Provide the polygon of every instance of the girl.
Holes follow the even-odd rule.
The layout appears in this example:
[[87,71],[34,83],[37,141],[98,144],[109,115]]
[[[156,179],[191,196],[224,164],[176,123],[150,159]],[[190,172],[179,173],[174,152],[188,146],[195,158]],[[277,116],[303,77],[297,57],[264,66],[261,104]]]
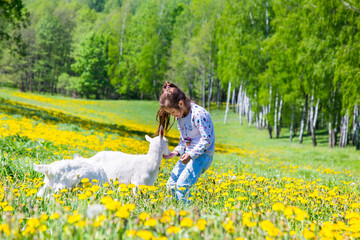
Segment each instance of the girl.
[[215,139],[214,129],[210,114],[202,107],[192,101],[173,83],[165,82],[160,99],[160,107],[156,118],[159,122],[158,132],[162,125],[167,132],[173,125],[169,125],[170,121],[170,115],[176,118],[178,123],[178,128],[180,132],[180,142],[176,148],[168,155],[163,157],[167,159],[181,155],[180,159],[175,166],[167,183],[167,187],[170,188],[177,200],[188,202],[189,189],[194,185],[202,173],[204,173],[210,166],[213,160]]

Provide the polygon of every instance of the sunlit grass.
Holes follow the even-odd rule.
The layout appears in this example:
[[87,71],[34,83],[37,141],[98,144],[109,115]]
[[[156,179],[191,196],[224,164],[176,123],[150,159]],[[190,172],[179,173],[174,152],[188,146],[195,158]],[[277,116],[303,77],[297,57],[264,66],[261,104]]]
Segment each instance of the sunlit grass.
[[[24,238],[103,239],[133,238],[140,239],[190,239],[283,238],[291,239],[306,238],[360,238],[360,208],[358,164],[359,156],[351,148],[330,150],[324,146],[314,149],[308,144],[287,143],[287,139],[268,140],[265,132],[238,125],[236,114],[230,114],[229,123],[224,127],[222,111],[212,111],[217,137],[216,153],[212,167],[205,173],[191,190],[194,205],[186,206],[173,200],[166,188],[166,182],[177,159],[163,161],[157,181],[153,187],[141,186],[141,193],[132,195],[133,185],[126,186],[114,180],[109,184],[99,188],[95,182],[84,181],[79,186],[52,194],[48,199],[36,198],[36,192],[42,185],[42,175],[32,171],[32,163],[48,163],[78,154],[88,157],[102,150],[116,150],[131,153],[146,153],[148,146],[143,135],[156,129],[156,122],[151,123],[157,108],[157,103],[136,101],[119,102],[115,101],[93,101],[88,105],[83,105],[88,101],[65,98],[26,94],[15,92],[5,92],[19,102],[3,101],[0,114],[0,157],[1,161],[0,192],[0,238]],[[86,215],[86,209],[95,204],[103,205],[106,210],[92,216]],[[122,119],[121,127],[112,125],[114,119]],[[176,138],[178,133],[174,130],[169,137]],[[105,118],[110,111],[114,117]],[[85,109],[73,113],[71,109]],[[136,106],[137,110],[126,110]]]

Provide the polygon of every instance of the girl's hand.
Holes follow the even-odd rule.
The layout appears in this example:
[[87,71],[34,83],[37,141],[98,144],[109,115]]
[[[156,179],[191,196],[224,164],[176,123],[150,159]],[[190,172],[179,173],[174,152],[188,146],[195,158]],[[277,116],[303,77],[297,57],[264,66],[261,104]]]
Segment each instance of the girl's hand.
[[186,165],[191,159],[190,155],[187,153],[183,155],[180,160],[181,160],[182,163]]
[[174,157],[178,155],[179,153],[176,151],[174,151],[169,154],[171,155],[163,155],[164,160],[165,159],[169,159]]

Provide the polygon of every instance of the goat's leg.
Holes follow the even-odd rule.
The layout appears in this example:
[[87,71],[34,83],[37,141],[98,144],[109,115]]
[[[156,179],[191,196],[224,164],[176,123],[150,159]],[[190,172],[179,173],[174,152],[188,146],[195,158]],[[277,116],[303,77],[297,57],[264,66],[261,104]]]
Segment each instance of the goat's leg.
[[38,197],[43,197],[47,186],[45,185],[38,191],[37,196]]
[[134,196],[137,197],[138,196],[137,191],[139,191],[139,184],[135,183],[133,183],[135,186],[132,190]]

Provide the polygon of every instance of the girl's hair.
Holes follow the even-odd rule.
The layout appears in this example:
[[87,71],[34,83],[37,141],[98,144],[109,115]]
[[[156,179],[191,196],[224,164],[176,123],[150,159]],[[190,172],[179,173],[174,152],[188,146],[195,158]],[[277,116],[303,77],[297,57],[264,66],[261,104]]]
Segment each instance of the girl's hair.
[[181,90],[174,84],[167,81],[166,81],[163,86],[162,91],[160,98],[160,107],[157,113],[156,119],[159,123],[159,126],[156,132],[156,135],[159,135],[159,132],[160,126],[164,126],[163,127],[166,133],[170,128],[171,128],[175,121],[175,117],[171,125],[170,124],[170,120],[171,116],[170,113],[167,113],[164,108],[173,108],[180,109],[179,104],[180,101],[183,101],[185,105],[186,104],[190,103],[191,101],[185,94],[182,90]]

